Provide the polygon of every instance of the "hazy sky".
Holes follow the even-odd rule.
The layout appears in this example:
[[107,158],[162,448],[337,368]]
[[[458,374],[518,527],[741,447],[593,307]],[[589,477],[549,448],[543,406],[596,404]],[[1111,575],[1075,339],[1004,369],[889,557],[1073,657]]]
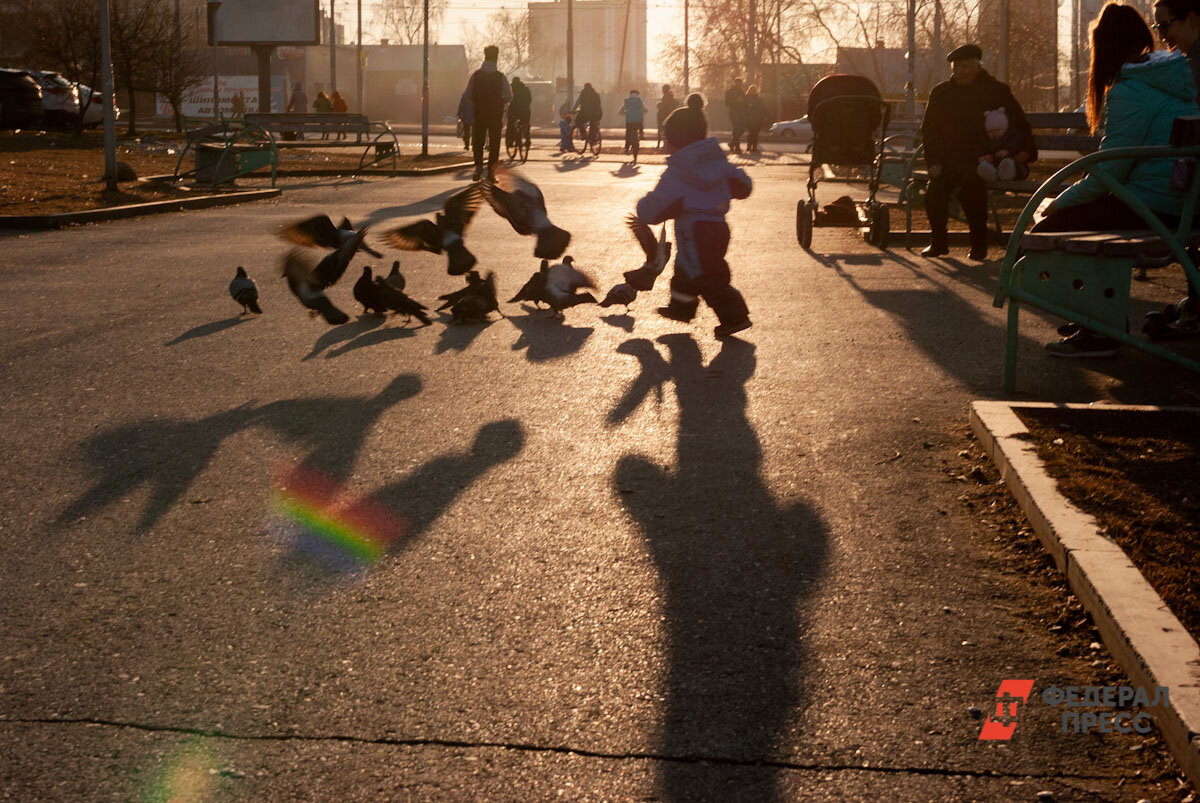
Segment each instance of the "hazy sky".
[[[462,42],[461,32],[464,24],[471,25],[484,32],[488,16],[504,8],[515,10],[524,9],[527,4],[510,0],[450,0],[438,40],[441,44],[453,44]],[[675,26],[679,26],[680,34],[683,0],[647,0],[647,22],[648,74],[653,80],[657,73],[656,60],[659,54],[659,36],[664,33],[676,33]],[[339,24],[344,25],[346,42],[356,39],[357,11],[357,0],[336,0],[335,10]],[[362,0],[364,43],[372,44],[379,41],[379,33],[371,26],[380,0]],[[328,0],[321,0],[321,7],[328,10]]]

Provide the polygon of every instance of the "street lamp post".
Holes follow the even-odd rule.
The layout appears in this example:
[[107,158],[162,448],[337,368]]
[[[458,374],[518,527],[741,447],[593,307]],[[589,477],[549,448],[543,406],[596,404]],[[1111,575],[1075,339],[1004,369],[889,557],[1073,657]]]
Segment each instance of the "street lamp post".
[[568,111],[573,107],[574,99],[574,83],[573,42],[574,38],[573,23],[573,0],[567,0],[566,8],[567,14],[567,34],[566,54],[567,62],[567,98],[566,103]]
[[683,67],[684,94],[685,98],[690,94],[689,69],[689,4],[688,0],[684,0],[684,51],[683,56],[684,60]]
[[905,119],[910,120],[915,119],[915,61],[916,57],[915,26],[916,7],[915,0],[908,0],[907,11],[907,80],[905,90]]
[[112,76],[108,0],[99,0],[100,45],[101,49],[101,103],[103,118],[105,160],[105,178],[107,191],[117,191],[117,165],[115,145],[114,89]]
[[330,98],[337,88],[336,79],[336,36],[335,13],[335,0],[330,0],[330,14],[329,29],[330,51]]
[[429,128],[429,0],[424,0],[423,41],[423,78],[421,99],[422,107],[422,148],[421,155],[426,158],[429,154],[428,150]]

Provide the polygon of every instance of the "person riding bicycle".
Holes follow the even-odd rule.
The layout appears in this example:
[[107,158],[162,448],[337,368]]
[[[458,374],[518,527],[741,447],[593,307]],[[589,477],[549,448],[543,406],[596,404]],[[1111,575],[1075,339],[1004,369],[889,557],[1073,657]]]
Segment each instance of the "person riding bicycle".
[[628,154],[641,138],[641,131],[644,121],[645,105],[637,89],[632,89],[623,103],[619,112],[625,119],[625,141],[624,152]]
[[602,115],[601,97],[589,82],[584,84],[574,110],[575,114],[575,126],[582,132],[587,133],[589,124],[594,124],[598,131]]
[[511,82],[512,100],[508,108],[507,130],[511,133],[505,140],[511,142],[515,136],[516,125],[524,124],[526,144],[529,140],[529,129],[531,117],[532,94],[528,87],[518,77],[514,77]]

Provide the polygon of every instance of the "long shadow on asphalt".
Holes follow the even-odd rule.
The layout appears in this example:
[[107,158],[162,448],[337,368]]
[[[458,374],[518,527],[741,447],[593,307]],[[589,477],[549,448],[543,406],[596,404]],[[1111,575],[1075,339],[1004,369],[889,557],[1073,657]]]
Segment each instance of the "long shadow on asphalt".
[[326,355],[327,360],[338,357],[355,350],[413,337],[423,325],[414,319],[412,325],[406,324],[402,326],[391,326],[367,332],[352,339],[344,345],[329,351]]
[[[973,393],[990,398],[1003,394],[1003,366],[1007,319],[999,312],[990,320],[975,304],[928,276],[934,261],[917,261],[889,252],[878,252],[879,264],[895,264],[910,270],[914,278],[926,283],[926,287],[897,287],[894,278],[883,281],[881,289],[869,289],[870,271],[850,272],[853,262],[841,254],[811,255],[818,261],[836,271],[871,304],[902,322],[910,341]],[[1057,399],[1092,399],[1096,393],[1091,371],[1105,374],[1120,383],[1107,389],[1115,401],[1134,403],[1194,403],[1199,391],[1190,373],[1178,368],[1175,383],[1162,383],[1161,372],[1168,363],[1127,348],[1116,358],[1097,360],[1059,360],[1045,353],[1044,342],[1024,335],[1031,329],[1025,325],[1019,338],[1018,394]],[[962,267],[950,273],[935,265],[931,270],[979,292],[989,306],[996,288],[998,263]],[[1142,302],[1131,302],[1131,320],[1140,320]],[[1046,314],[1025,306],[1022,310],[1023,320]]]
[[451,317],[444,314],[441,320],[445,325],[440,334],[438,343],[435,348],[435,354],[439,354],[449,351],[465,351],[478,336],[496,322],[490,319],[481,323],[451,323]]
[[[761,444],[747,416],[746,384],[756,371],[754,345],[730,339],[707,367],[692,336],[679,334],[658,338],[669,354],[665,360],[648,340],[631,341],[622,348],[642,362],[642,373],[608,417],[610,427],[623,422],[651,392],[672,381],[680,409],[676,466],[669,471],[641,456],[623,456],[615,471],[614,488],[640,529],[662,579],[667,635],[664,709],[656,753],[679,759],[660,764],[662,798],[671,801],[718,800],[779,800],[779,770],[760,764],[787,754],[787,725],[804,701],[804,603],[813,584],[825,570],[829,536],[821,517],[806,503],[780,508],[761,477]],[[704,760],[759,766],[730,766],[723,775]]]
[[464,188],[460,186],[455,186],[421,200],[406,204],[380,208],[372,211],[364,222],[372,224],[377,224],[382,221],[398,217],[429,215],[442,210],[447,200],[457,192]]
[[403,373],[374,396],[317,397],[282,400],[255,407],[252,403],[195,420],[148,419],[117,427],[90,438],[79,446],[95,476],[92,486],[71,503],[57,518],[64,525],[123,499],[141,487],[149,485],[149,497],[133,530],[144,534],[166,515],[210,461],[225,439],[249,427],[263,426],[309,451],[304,463],[342,482],[348,477],[365,438],[383,413],[398,402],[415,396],[421,391],[420,377]]
[[303,357],[301,361],[305,361],[313,359],[336,344],[352,341],[378,327],[387,319],[383,316],[370,314],[363,314],[356,319],[345,324],[328,329],[318,337],[309,353]]
[[195,326],[164,344],[164,346],[171,347],[192,339],[209,336],[227,330],[253,318],[245,315],[240,315],[234,317]]

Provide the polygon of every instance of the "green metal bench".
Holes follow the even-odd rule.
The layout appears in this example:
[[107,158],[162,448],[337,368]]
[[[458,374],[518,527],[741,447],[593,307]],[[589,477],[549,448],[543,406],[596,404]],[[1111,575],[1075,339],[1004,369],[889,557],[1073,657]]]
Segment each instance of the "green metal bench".
[[[1073,151],[1083,153],[1094,152],[1099,146],[1100,137],[1076,132],[1088,130],[1086,115],[1079,113],[1035,113],[1025,115],[1034,133],[1035,145],[1040,153],[1052,151]],[[911,248],[913,208],[923,197],[929,181],[928,172],[920,167],[924,154],[923,142],[912,153],[902,176],[895,168],[885,172],[883,179],[889,183],[895,182],[900,191],[899,203],[906,208],[905,248]],[[1042,185],[1035,181],[1020,180],[1016,181],[995,181],[987,184],[989,208],[994,232],[1000,237],[1004,234],[999,215],[999,198],[1006,196],[1025,196],[1036,192]],[[951,206],[952,217],[963,219],[955,197]]]
[[[206,183],[215,188],[218,184],[235,181],[239,177],[266,168],[270,168],[271,186],[275,186],[279,157],[275,142],[269,131],[251,122],[228,120],[212,123],[206,121],[184,120],[186,143],[179,155],[172,180],[176,181],[191,177],[199,183]],[[184,161],[190,152],[196,161],[193,169],[181,172]]]
[[[1126,331],[1132,269],[1139,258],[1170,256],[1180,263],[1191,281],[1200,287],[1200,276],[1187,248],[1200,246],[1200,232],[1191,232],[1191,223],[1200,195],[1200,176],[1193,176],[1187,191],[1178,228],[1171,232],[1147,206],[1104,170],[1092,170],[1102,162],[1123,159],[1152,159],[1190,160],[1194,169],[1200,147],[1144,146],[1103,150],[1076,160],[1056,172],[1034,192],[1014,225],[1001,269],[994,305],[1001,308],[1008,301],[1004,388],[1007,393],[1015,392],[1020,304],[1028,304],[1126,344],[1200,373],[1200,363]],[[1133,209],[1146,222],[1146,228],[1136,231],[1028,233],[1036,210],[1043,201],[1056,195],[1065,183],[1086,172],[1096,177],[1106,189]]]
[[[247,113],[244,118],[248,124],[252,123],[272,133],[275,137],[277,148],[326,148],[349,147],[363,148],[358,167],[360,171],[390,160],[392,176],[396,174],[398,167],[399,144],[396,135],[386,123],[372,120],[361,114]],[[354,135],[354,140],[286,140],[285,136],[302,134]]]

